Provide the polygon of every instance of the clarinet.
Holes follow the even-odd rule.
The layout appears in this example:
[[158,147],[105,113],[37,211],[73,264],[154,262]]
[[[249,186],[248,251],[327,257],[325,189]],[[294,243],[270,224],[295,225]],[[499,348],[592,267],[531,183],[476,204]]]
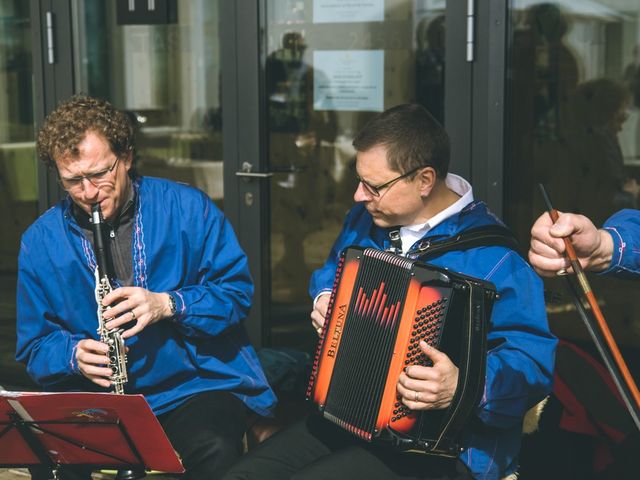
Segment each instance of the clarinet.
[[104,313],[110,306],[104,307],[101,300],[113,290],[110,280],[108,258],[108,245],[104,243],[103,229],[104,221],[99,203],[92,206],[92,226],[94,238],[94,248],[97,264],[95,272],[96,285],[95,294],[97,303],[98,331],[101,341],[109,346],[109,366],[112,371],[111,380],[115,394],[124,394],[124,386],[128,380],[126,362],[126,353],[124,341],[122,337],[123,329],[117,329],[109,330],[105,328]]

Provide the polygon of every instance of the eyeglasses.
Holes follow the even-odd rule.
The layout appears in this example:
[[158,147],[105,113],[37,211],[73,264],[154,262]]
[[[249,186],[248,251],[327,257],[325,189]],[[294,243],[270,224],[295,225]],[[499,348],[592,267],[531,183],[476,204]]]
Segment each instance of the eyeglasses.
[[115,161],[111,167],[92,173],[86,175],[67,178],[58,176],[58,180],[63,189],[67,191],[79,189],[83,184],[83,180],[87,180],[96,187],[98,187],[106,183],[110,180],[110,175],[116,167],[120,158],[117,156]]
[[363,186],[368,193],[375,197],[380,197],[380,191],[384,189],[389,187],[396,182],[409,176],[425,166],[419,166],[406,173],[399,176],[380,185],[376,186],[371,185],[361,178],[356,174],[356,178]]

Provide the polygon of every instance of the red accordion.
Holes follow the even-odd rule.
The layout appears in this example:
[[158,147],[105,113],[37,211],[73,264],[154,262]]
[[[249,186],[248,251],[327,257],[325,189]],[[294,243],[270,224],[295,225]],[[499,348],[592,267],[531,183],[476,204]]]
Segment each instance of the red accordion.
[[[457,436],[479,402],[484,386],[486,351],[486,330],[497,291],[491,283],[372,248],[348,247],[340,258],[324,326],[318,346],[306,398],[313,400],[324,417],[366,441],[387,441],[400,450],[451,456],[458,456]],[[420,339],[446,353],[459,368],[459,381],[453,401],[446,410],[411,411],[399,399],[396,388],[400,372],[409,365],[430,365],[429,361],[419,348]]]

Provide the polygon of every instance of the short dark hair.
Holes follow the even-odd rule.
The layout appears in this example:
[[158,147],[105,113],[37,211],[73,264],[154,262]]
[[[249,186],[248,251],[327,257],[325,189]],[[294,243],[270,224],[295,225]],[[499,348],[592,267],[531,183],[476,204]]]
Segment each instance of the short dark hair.
[[126,113],[119,110],[105,100],[95,98],[82,94],[76,94],[58,105],[46,118],[37,138],[37,152],[40,159],[51,168],[55,168],[55,158],[65,155],[78,156],[78,145],[82,142],[89,131],[103,136],[109,144],[113,153],[119,157],[131,151],[135,160],[135,131],[134,126],[130,118]]
[[445,178],[448,172],[450,156],[450,147],[449,138],[443,127],[425,108],[418,104],[403,104],[391,108],[379,114],[369,121],[356,136],[353,141],[353,145],[357,151],[364,152],[378,146],[384,146],[387,150],[387,160],[390,168],[401,173],[405,173],[422,166],[432,166],[436,172],[437,178]]

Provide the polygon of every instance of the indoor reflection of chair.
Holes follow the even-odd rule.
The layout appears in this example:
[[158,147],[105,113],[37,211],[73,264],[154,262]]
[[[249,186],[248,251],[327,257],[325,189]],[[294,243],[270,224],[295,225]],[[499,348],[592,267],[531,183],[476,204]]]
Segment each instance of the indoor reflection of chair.
[[37,201],[37,184],[35,144],[31,142],[20,143],[0,144],[0,180],[4,196],[11,202],[33,202]]
[[37,216],[37,199],[38,201],[35,144],[34,142],[0,144],[0,214],[4,224],[3,242],[0,249],[0,270],[17,271],[17,253],[20,235]]
[[4,159],[1,153],[0,154],[0,210],[2,213],[2,218],[7,218],[7,215],[11,215],[14,209],[10,208],[12,200],[9,188],[9,182],[7,178],[6,168]]
[[184,159],[177,161],[150,161],[146,160],[141,162],[140,169],[142,174],[149,176],[168,178],[172,180],[190,185],[203,191],[211,198],[215,201],[222,201],[224,196],[223,189],[223,162],[219,161],[193,161],[189,159]]

